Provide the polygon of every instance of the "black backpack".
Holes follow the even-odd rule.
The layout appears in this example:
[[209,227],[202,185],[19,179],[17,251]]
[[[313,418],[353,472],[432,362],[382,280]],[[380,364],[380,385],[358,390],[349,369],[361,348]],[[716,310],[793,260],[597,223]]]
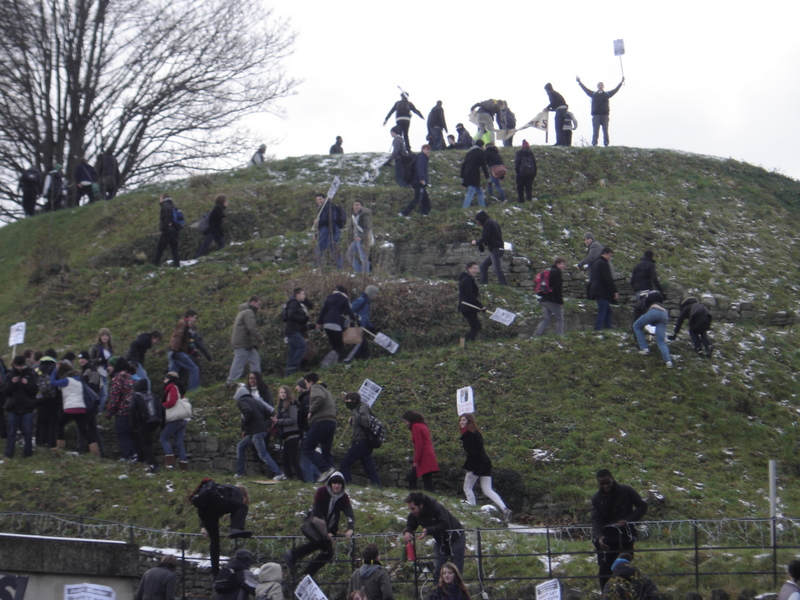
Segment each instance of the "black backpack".
[[339,229],[344,228],[347,222],[347,216],[344,208],[338,205],[332,203],[333,211],[333,218],[334,222]]
[[136,392],[133,397],[132,403],[141,422],[148,424],[153,424],[160,423],[162,419],[161,411],[163,410],[163,406],[152,392]]
[[26,189],[31,189],[38,190],[41,185],[41,172],[35,167],[31,167],[23,172],[21,180],[22,187]]
[[232,592],[240,588],[241,584],[234,570],[226,566],[225,568],[221,569],[213,583],[213,590],[219,593],[227,593]]
[[379,449],[386,440],[386,433],[385,428],[381,421],[370,412],[369,425],[369,429],[367,432],[367,442],[370,447],[374,449]]
[[526,177],[535,176],[537,171],[536,166],[535,160],[532,155],[524,155],[520,162],[519,174]]
[[407,156],[403,158],[404,164],[404,171],[403,178],[405,183],[410,184],[414,181],[416,173],[416,163],[417,155],[411,152],[409,152]]

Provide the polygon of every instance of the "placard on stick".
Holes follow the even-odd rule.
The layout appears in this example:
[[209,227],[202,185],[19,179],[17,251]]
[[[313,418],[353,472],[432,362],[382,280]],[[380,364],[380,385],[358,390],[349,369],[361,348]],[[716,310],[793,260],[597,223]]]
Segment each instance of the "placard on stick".
[[399,347],[399,344],[384,334],[379,332],[374,339],[375,343],[382,347],[388,351],[392,354],[396,353]]
[[329,200],[333,200],[341,184],[340,180],[339,180],[338,176],[335,176],[328,190],[327,197]]
[[489,319],[502,323],[507,326],[511,325],[515,319],[516,313],[511,312],[497,307],[491,315]]
[[561,589],[560,582],[556,579],[552,579],[536,586],[535,590],[536,600],[561,600]]
[[9,341],[9,347],[13,347],[15,345],[19,345],[24,343],[26,330],[26,322],[18,322],[11,326],[10,330]]
[[306,575],[302,580],[295,591],[295,596],[300,600],[326,600],[328,599],[310,575]]
[[460,415],[468,413],[474,413],[474,394],[473,389],[471,385],[457,390],[457,414]]
[[378,385],[369,379],[365,379],[359,391],[362,402],[366,403],[371,408],[382,390],[382,387]]
[[625,48],[623,39],[618,39],[613,41],[614,47],[614,56],[621,56],[625,54]]

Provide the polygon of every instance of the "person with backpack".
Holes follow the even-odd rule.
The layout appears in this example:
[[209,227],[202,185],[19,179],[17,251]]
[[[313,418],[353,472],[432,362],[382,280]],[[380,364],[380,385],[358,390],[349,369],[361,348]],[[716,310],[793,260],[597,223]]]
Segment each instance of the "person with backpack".
[[314,305],[307,299],[305,290],[299,287],[294,289],[293,295],[287,302],[282,311],[282,318],[285,323],[284,332],[287,341],[288,351],[285,375],[290,376],[298,370],[307,350],[307,345],[305,339],[306,333],[309,329],[310,316],[309,311]]
[[57,367],[56,352],[53,348],[48,348],[43,355],[39,352],[37,353],[41,355],[35,368],[36,382],[38,389],[36,400],[36,420],[35,437],[37,446],[56,448],[58,421],[62,403],[59,390],[50,384],[50,377]]
[[419,203],[421,215],[428,216],[431,210],[430,201],[427,191],[427,185],[429,184],[428,169],[429,159],[431,152],[431,146],[426,144],[421,147],[421,153],[417,155],[411,168],[411,179],[407,181],[411,186],[414,191],[414,195],[407,205],[399,214],[399,216],[408,218],[415,208]]
[[338,532],[343,514],[346,520],[346,527],[345,536],[348,541],[353,537],[355,519],[353,508],[346,490],[346,483],[341,473],[337,471],[332,471],[324,486],[317,488],[314,497],[313,506],[309,514],[309,520],[313,519],[312,532],[307,535],[305,530],[300,529],[308,539],[308,542],[298,547],[284,552],[282,556],[284,563],[294,575],[297,561],[318,550],[319,552],[306,568],[303,574],[313,576],[329,562],[334,558],[333,538]]
[[335,204],[323,194],[319,193],[315,195],[316,203],[320,210],[312,226],[317,229],[317,245],[316,250],[317,264],[322,266],[324,253],[329,250],[330,256],[330,264],[335,264],[338,269],[343,269],[342,257],[338,246],[342,229],[346,224],[346,215],[341,207]]
[[52,170],[48,172],[45,178],[42,195],[46,202],[44,209],[45,212],[58,210],[63,208],[63,203],[66,196],[62,171],[62,165],[57,162]]
[[207,219],[208,226],[206,230],[201,232],[204,236],[194,258],[197,259],[205,255],[208,251],[213,240],[217,244],[217,250],[223,249],[225,245],[224,235],[222,226],[224,218],[227,218],[224,211],[227,207],[227,197],[223,194],[219,194],[215,199],[215,203],[214,207],[209,213]]
[[33,414],[36,404],[38,389],[36,372],[26,365],[24,356],[15,356],[12,362],[12,370],[7,373],[0,390],[0,395],[4,400],[4,406],[7,422],[7,437],[5,451],[6,458],[13,458],[15,447],[17,430],[21,432],[24,440],[23,457],[31,457],[33,452]]
[[144,466],[147,473],[155,473],[158,469],[152,442],[152,434],[165,425],[165,409],[154,393],[148,390],[147,381],[137,380],[134,384],[134,392],[131,398],[131,428],[135,435],[138,460]]
[[109,200],[114,198],[121,183],[121,175],[118,162],[111,149],[108,149],[99,156],[95,167],[98,178],[101,199],[105,200]]
[[470,208],[473,196],[477,193],[479,207],[486,207],[484,194],[481,184],[481,170],[485,178],[489,180],[489,173],[486,162],[484,150],[484,142],[479,138],[467,153],[461,166],[461,170],[462,186],[467,188],[465,199],[462,205],[463,209]]
[[250,495],[248,489],[242,485],[219,484],[209,478],[203,478],[189,496],[189,502],[196,508],[201,527],[201,534],[209,539],[210,547],[211,575],[215,577],[220,573],[219,562],[221,547],[219,521],[222,516],[230,514],[230,529],[227,538],[232,539],[247,538],[252,537],[252,532],[245,529],[246,518],[249,510]]
[[249,596],[254,596],[259,582],[250,569],[256,562],[256,558],[250,551],[243,549],[238,549],[233,559],[228,561],[223,569],[215,579],[213,586],[215,594],[211,600],[244,600]]
[[[508,106],[507,101],[502,101],[500,112],[497,116],[497,122],[500,128],[506,131],[515,130],[516,126],[516,119],[515,115]],[[513,146],[513,135],[510,135],[503,140],[503,146],[508,147]]]
[[[164,453],[165,465],[166,469],[173,469],[175,462],[175,451],[177,451],[180,471],[188,471],[188,459],[184,444],[184,439],[188,423],[188,418],[178,418],[178,414],[173,417],[167,411],[175,407],[180,399],[184,396],[185,390],[179,379],[178,373],[168,372],[165,377],[162,401],[162,405],[165,411],[165,424],[159,438]],[[172,437],[175,449],[170,443]]]
[[504,243],[500,226],[495,220],[491,219],[485,211],[479,211],[475,217],[475,221],[482,226],[482,235],[480,239],[471,241],[471,245],[478,246],[480,252],[483,253],[485,246],[489,251],[489,255],[481,264],[479,268],[482,284],[488,284],[488,270],[490,265],[492,265],[498,281],[498,284],[507,286],[508,283],[502,269],[502,260],[504,253]]
[[406,149],[410,152],[411,146],[409,139],[409,130],[412,112],[416,114],[424,120],[422,113],[408,100],[409,94],[406,92],[401,92],[401,99],[394,104],[392,108],[386,116],[383,125],[385,126],[392,114],[395,114],[396,125],[393,129],[398,129],[404,140]]
[[97,183],[97,174],[94,168],[88,162],[85,157],[80,157],[73,173],[73,180],[76,186],[76,204],[80,205],[81,197],[88,196],[89,203],[95,202],[94,187]]
[[180,260],[178,248],[178,244],[179,232],[183,225],[181,222],[182,214],[175,206],[173,201],[167,193],[162,193],[160,199],[159,230],[161,233],[157,246],[154,261],[155,266],[160,266],[162,254],[168,246],[171,252],[174,267],[180,267]]
[[[362,294],[352,302],[351,307],[358,318],[358,322],[359,326],[373,334],[377,333],[370,317],[371,307],[372,301],[376,298],[379,293],[379,288],[374,285],[367,286]],[[354,345],[349,354],[344,361],[346,364],[351,362],[355,358],[364,359],[368,359],[370,355],[369,346],[367,339],[363,339],[360,343]]]
[[352,428],[352,439],[350,447],[340,463],[339,469],[346,483],[352,483],[350,468],[357,461],[361,462],[366,476],[373,485],[380,486],[380,480],[374,464],[372,453],[373,449],[369,442],[371,427],[371,418],[372,414],[369,406],[361,400],[361,395],[357,392],[348,392],[345,396],[344,402],[351,415],[348,421]]
[[546,289],[541,289],[535,290],[539,297],[539,301],[542,305],[543,313],[542,319],[534,332],[534,336],[542,336],[550,324],[551,317],[555,317],[557,335],[564,335],[563,296],[563,280],[562,273],[566,268],[566,260],[561,257],[557,257],[554,261],[553,265],[547,272],[547,276],[540,278],[546,281]]
[[370,543],[364,549],[362,555],[362,565],[352,573],[348,586],[348,596],[356,591],[362,592],[370,600],[394,600],[394,594],[389,573],[380,561],[378,544]]
[[297,479],[302,480],[302,470],[300,462],[300,454],[301,430],[298,422],[299,410],[299,403],[292,395],[290,388],[284,385],[279,387],[278,396],[278,407],[277,415],[272,418],[273,427],[277,425],[282,442],[282,451],[281,462],[287,479]]
[[235,393],[233,397],[237,404],[241,414],[241,426],[242,434],[236,450],[237,458],[236,477],[246,477],[247,465],[247,450],[251,445],[255,448],[259,458],[273,474],[273,481],[280,481],[287,478],[269,454],[266,442],[268,431],[272,425],[272,417],[274,410],[270,405],[254,398],[247,387],[241,386]]
[[129,364],[123,357],[114,356],[108,362],[108,371],[110,379],[110,387],[109,398],[106,404],[105,413],[107,419],[114,418],[116,433],[120,448],[122,459],[135,461],[137,457],[132,433],[130,412],[131,408],[131,399],[133,395],[133,380],[132,375],[136,368]]
[[521,149],[516,152],[515,159],[516,188],[519,204],[527,201],[532,202],[532,186],[537,173],[537,166],[535,157],[527,140],[523,140]]
[[688,319],[689,323],[689,334],[694,346],[694,350],[699,354],[705,352],[705,357],[711,357],[713,353],[714,348],[708,336],[713,317],[707,307],[692,296],[686,298],[681,302],[679,317],[674,330],[673,334],[668,337],[669,341],[674,341],[679,333],[683,322]]
[[23,211],[26,217],[34,216],[36,212],[36,205],[38,197],[42,194],[43,184],[41,171],[34,165],[22,172],[18,185],[18,189],[22,194],[22,205]]
[[673,364],[666,340],[666,330],[669,318],[669,310],[663,306],[664,296],[658,291],[641,292],[636,311],[642,315],[633,323],[633,330],[642,356],[650,354],[643,330],[648,324],[655,327],[657,344],[666,368],[672,368]]
[[74,420],[81,436],[88,442],[88,447],[91,454],[99,456],[100,452],[94,432],[90,431],[88,424],[88,413],[91,407],[87,407],[83,384],[80,374],[70,361],[62,360],[56,369],[51,372],[51,386],[62,389],[62,411],[59,418],[56,448],[62,450],[66,448],[65,425]]
[[501,185],[501,181],[505,176],[507,172],[506,168],[503,163],[499,150],[493,141],[486,145],[485,154],[486,161],[489,171],[489,182],[487,187],[488,195],[494,197],[493,190],[493,185],[497,192],[497,199],[506,204],[507,200],[504,190]]
[[402,188],[408,187],[405,177],[407,163],[410,158],[410,146],[407,148],[403,141],[402,134],[402,130],[396,126],[389,131],[392,138],[392,151],[384,166],[390,166],[394,161],[395,173],[395,180],[398,186]]
[[374,243],[374,237],[372,231],[372,219],[371,210],[363,205],[360,200],[354,200],[352,206],[352,212],[349,221],[349,231],[351,243],[348,249],[347,254],[348,259],[351,263],[354,271],[358,273],[364,272],[369,274],[370,270],[369,252],[371,247]]

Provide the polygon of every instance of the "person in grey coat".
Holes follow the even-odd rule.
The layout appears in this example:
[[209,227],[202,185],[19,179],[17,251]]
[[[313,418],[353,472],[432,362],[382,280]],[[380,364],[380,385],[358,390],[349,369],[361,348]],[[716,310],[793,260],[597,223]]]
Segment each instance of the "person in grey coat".
[[135,600],[174,600],[177,581],[177,576],[175,572],[178,564],[178,559],[173,555],[169,554],[164,556],[156,567],[152,568],[145,572],[141,580],[135,596]]
[[363,565],[353,573],[348,586],[348,596],[354,591],[363,591],[370,600],[394,600],[394,595],[389,574],[379,561],[379,549],[377,544],[372,543],[365,546],[362,556]]

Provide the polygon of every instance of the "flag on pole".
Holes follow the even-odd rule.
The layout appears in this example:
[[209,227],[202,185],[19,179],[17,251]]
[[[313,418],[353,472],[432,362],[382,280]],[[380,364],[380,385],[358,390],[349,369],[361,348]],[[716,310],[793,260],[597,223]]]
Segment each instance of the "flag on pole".
[[548,124],[548,111],[544,110],[525,125],[532,127],[542,130],[547,130]]

